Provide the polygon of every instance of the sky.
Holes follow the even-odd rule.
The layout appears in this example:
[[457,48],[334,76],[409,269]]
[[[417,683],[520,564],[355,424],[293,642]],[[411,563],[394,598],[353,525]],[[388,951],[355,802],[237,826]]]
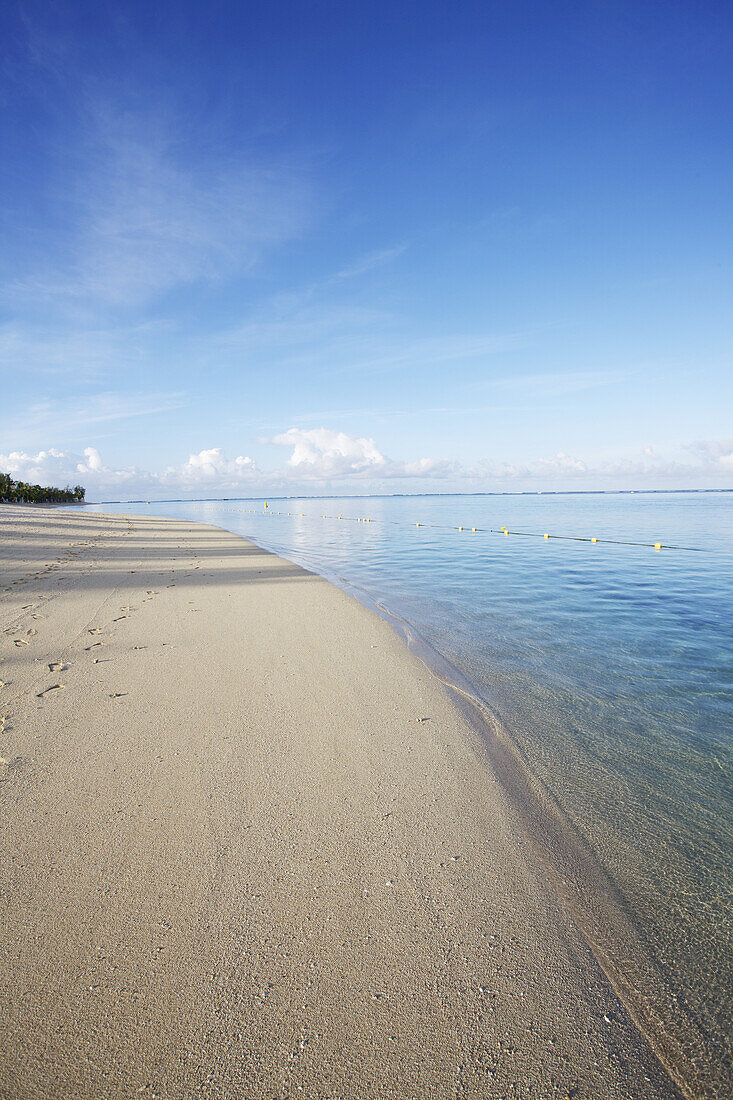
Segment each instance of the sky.
[[89,499],[170,496],[733,487],[733,145],[733,14],[726,4],[598,0],[436,3],[431,0],[223,0],[5,1],[0,16],[0,470],[42,484],[84,483]]

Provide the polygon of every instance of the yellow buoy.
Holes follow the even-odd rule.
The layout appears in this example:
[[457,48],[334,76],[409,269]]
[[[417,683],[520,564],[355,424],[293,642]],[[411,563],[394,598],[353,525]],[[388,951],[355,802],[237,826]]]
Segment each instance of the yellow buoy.
[[545,538],[543,539],[549,539],[550,535],[547,533],[545,533],[543,537]]
[[418,522],[417,524],[416,522],[416,527],[418,527],[422,526],[422,524]]
[[597,543],[598,541],[599,540],[595,537],[592,537],[590,541],[593,543]]
[[658,551],[662,549],[662,544],[660,543],[655,543],[654,545],[654,549]]
[[459,526],[458,529],[459,531],[463,531],[463,526]]
[[476,533],[478,528],[474,527],[472,528],[472,532]]

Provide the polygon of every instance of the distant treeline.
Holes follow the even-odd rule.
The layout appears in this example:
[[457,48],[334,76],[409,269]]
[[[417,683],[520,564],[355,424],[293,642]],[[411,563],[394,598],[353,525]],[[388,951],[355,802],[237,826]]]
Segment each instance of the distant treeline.
[[63,489],[52,487],[44,487],[14,480],[8,474],[0,473],[0,502],[31,503],[76,503],[84,500],[85,494],[85,488],[80,485]]

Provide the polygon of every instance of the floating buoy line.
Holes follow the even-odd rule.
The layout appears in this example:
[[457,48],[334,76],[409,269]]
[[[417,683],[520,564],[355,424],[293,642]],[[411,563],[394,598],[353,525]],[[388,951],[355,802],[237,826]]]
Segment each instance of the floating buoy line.
[[[647,548],[657,551],[672,550],[700,553],[708,553],[713,552],[700,547],[693,547],[659,542],[651,543],[641,541],[621,540],[588,536],[569,535],[509,529],[506,525],[499,528],[479,528],[474,526],[454,525],[417,522],[413,524],[396,520],[375,520],[369,517],[353,516],[340,513],[336,515],[324,514],[319,515],[322,520],[386,525],[402,527],[412,526],[429,530],[452,531],[477,535],[495,535],[542,539],[546,541],[563,541]],[[275,516],[312,519],[317,517],[310,513],[274,511],[266,501],[263,510],[253,509],[230,509],[234,511],[261,516]]]

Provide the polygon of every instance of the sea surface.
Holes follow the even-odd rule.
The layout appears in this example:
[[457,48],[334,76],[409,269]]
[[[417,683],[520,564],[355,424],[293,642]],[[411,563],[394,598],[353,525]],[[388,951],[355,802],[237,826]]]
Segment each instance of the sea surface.
[[733,493],[638,493],[630,494],[565,494],[274,499],[252,500],[103,505],[98,510],[178,517],[224,527],[330,578],[403,622],[462,676],[499,721],[526,766],[618,892],[644,949],[670,991],[675,1011],[698,1030],[712,1073],[710,1095],[733,1095]]

